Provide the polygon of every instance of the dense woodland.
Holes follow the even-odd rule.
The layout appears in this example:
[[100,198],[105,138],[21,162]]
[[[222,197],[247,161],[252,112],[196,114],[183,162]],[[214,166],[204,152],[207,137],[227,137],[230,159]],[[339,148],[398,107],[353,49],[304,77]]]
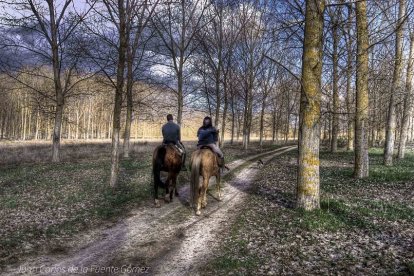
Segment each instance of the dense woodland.
[[385,147],[384,164],[392,166],[394,157],[403,158],[407,141],[414,141],[414,119],[412,107],[414,52],[414,2],[407,0],[328,1],[320,0],[296,1],[180,0],[176,1],[148,0],[53,1],[21,0],[12,1],[0,0],[0,123],[2,140],[51,140],[51,160],[58,163],[60,142],[65,139],[112,139],[111,186],[116,186],[120,154],[128,158],[130,139],[159,138],[159,128],[167,113],[173,113],[178,123],[182,125],[185,138],[194,138],[197,126],[204,115],[211,115],[215,124],[220,130],[220,146],[240,140],[246,150],[251,139],[278,141],[299,138],[298,206],[307,209],[319,208],[319,149],[321,143],[335,153],[340,147],[355,151],[355,178],[368,177],[368,150],[370,146]]

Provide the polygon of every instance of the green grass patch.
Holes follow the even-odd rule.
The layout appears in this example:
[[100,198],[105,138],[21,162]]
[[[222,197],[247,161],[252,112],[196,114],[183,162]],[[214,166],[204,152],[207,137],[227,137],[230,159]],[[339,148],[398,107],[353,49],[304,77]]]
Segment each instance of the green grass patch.
[[363,216],[351,205],[339,200],[321,200],[321,208],[317,210],[311,211],[298,210],[298,224],[302,229],[310,231],[316,230],[337,231],[346,228],[354,227],[368,229],[372,229],[376,227],[367,219]]
[[323,199],[321,202],[321,209],[311,211],[297,210],[297,218],[295,218],[296,225],[305,230],[312,231],[316,230],[333,231],[337,231],[349,228],[359,228],[374,231],[380,229],[380,226],[373,222],[377,220],[393,222],[400,221],[407,221],[414,222],[414,209],[402,204],[396,203],[390,203],[372,200],[335,200]]

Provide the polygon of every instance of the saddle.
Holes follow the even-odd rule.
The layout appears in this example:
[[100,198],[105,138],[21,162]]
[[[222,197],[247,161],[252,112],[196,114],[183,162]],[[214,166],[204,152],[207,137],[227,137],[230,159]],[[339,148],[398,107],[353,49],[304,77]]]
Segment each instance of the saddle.
[[217,155],[211,147],[207,145],[203,145],[198,147],[201,151],[201,149],[207,149],[211,151],[212,152],[217,156]]
[[214,151],[210,146],[206,145],[203,145],[199,147],[200,151],[202,149],[207,149],[211,151],[216,157],[218,165],[222,168],[225,167],[224,160],[224,158],[220,158],[218,154],[215,152]]
[[184,152],[177,144],[170,142],[172,143],[163,143],[163,147],[164,146],[170,145],[173,146],[173,147],[179,154],[181,157],[184,153]]

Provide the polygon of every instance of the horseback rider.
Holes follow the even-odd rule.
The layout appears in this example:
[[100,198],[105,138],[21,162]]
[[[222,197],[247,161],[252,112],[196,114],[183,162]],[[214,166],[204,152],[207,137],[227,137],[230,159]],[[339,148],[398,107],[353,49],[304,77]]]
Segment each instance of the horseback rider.
[[218,140],[218,134],[219,130],[212,126],[212,122],[211,118],[207,116],[208,117],[205,117],[203,121],[203,125],[199,128],[197,133],[198,141],[197,147],[200,149],[200,148],[205,147],[209,147],[213,152],[217,154],[218,158],[218,163],[220,167],[224,167],[224,157],[223,153],[217,144]]
[[162,126],[163,144],[167,145],[168,144],[172,144],[176,146],[176,147],[180,152],[182,156],[182,170],[185,171],[187,170],[185,165],[186,153],[185,148],[181,141],[181,135],[180,126],[173,121],[173,115],[168,113],[167,118],[167,123]]

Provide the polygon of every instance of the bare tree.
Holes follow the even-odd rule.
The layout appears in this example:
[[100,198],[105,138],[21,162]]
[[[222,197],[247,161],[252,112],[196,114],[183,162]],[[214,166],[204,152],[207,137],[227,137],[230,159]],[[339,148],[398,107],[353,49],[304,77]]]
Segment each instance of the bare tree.
[[393,165],[393,156],[395,140],[396,120],[396,100],[397,94],[402,92],[402,87],[401,78],[403,66],[402,60],[403,42],[403,31],[404,23],[406,20],[405,16],[406,12],[406,5],[405,0],[399,0],[399,7],[397,27],[395,43],[395,58],[394,71],[392,81],[392,89],[389,101],[388,115],[387,119],[386,132],[386,141],[384,151],[384,165],[389,166]]
[[115,24],[119,37],[119,41],[117,47],[118,58],[117,58],[115,91],[113,115],[112,136],[111,161],[110,187],[116,187],[118,178],[119,168],[119,155],[120,143],[121,121],[121,115],[123,92],[125,80],[126,56],[129,40],[128,25],[130,18],[128,12],[130,10],[129,1],[119,0],[104,0],[103,2],[105,6],[113,24]]
[[405,152],[406,144],[408,136],[409,128],[409,119],[413,117],[413,89],[414,53],[414,32],[411,32],[410,37],[410,49],[407,69],[406,76],[406,81],[404,103],[401,126],[400,139],[398,151],[398,158],[402,160],[405,156]]
[[[65,100],[76,85],[81,80],[73,81],[73,75],[77,72],[78,58],[72,54],[78,50],[74,49],[71,54],[70,50],[75,42],[73,38],[76,33],[76,29],[80,23],[86,16],[89,10],[79,14],[69,11],[74,0],[65,0],[59,4],[52,0],[40,1],[30,0],[6,2],[12,7],[10,8],[20,12],[21,17],[17,17],[15,13],[7,14],[2,23],[10,28],[14,28],[24,30],[23,35],[15,36],[6,42],[5,47],[12,48],[17,48],[23,52],[29,53],[38,57],[38,68],[31,71],[31,76],[39,76],[38,69],[44,65],[51,65],[53,75],[52,79],[54,87],[54,95],[52,98],[43,91],[39,89],[33,89],[33,90],[51,100],[55,103],[52,153],[52,162],[58,162],[60,159],[60,147],[62,122],[65,105]],[[12,65],[14,72],[23,72],[16,65]],[[21,81],[18,77],[14,78],[22,84],[30,88],[29,84]],[[48,80],[49,76],[42,75]],[[27,33],[30,37],[24,38]]]
[[368,142],[368,114],[369,110],[368,87],[368,51],[369,47],[368,34],[368,27],[366,11],[366,1],[358,1],[356,5],[357,43],[356,88],[356,105],[355,128],[355,155],[354,176],[357,178],[363,178],[368,177],[369,173]]
[[307,0],[306,3],[304,48],[302,67],[302,87],[300,101],[299,145],[298,168],[297,199],[297,207],[309,210],[320,208],[319,187],[319,151],[320,129],[320,105],[322,92],[321,87],[322,57],[322,42],[324,21],[323,20],[323,15],[325,7],[325,1],[321,0]]
[[[140,44],[142,34],[147,26],[159,1],[158,0],[151,4],[148,0],[138,0],[136,1],[131,1],[128,12],[131,19],[128,22],[127,31],[132,38],[129,41],[127,51],[127,70],[126,93],[127,107],[125,127],[123,146],[123,150],[124,158],[128,158],[130,150],[130,142],[131,128],[133,113],[133,88],[135,76],[135,72],[140,63],[141,59],[136,55],[140,46],[145,46],[145,43]],[[141,55],[145,51],[145,47],[142,47]]]
[[193,43],[195,36],[200,28],[202,28],[202,19],[208,6],[208,2],[204,0],[197,0],[193,2],[186,0],[181,0],[176,2],[170,1],[163,3],[154,15],[152,19],[153,24],[157,32],[165,47],[165,52],[159,53],[166,55],[170,61],[169,66],[174,73],[176,81],[176,88],[173,89],[176,95],[177,101],[177,123],[181,125],[182,121],[184,102],[184,82],[189,77],[185,75],[185,67],[195,50],[198,46]]

